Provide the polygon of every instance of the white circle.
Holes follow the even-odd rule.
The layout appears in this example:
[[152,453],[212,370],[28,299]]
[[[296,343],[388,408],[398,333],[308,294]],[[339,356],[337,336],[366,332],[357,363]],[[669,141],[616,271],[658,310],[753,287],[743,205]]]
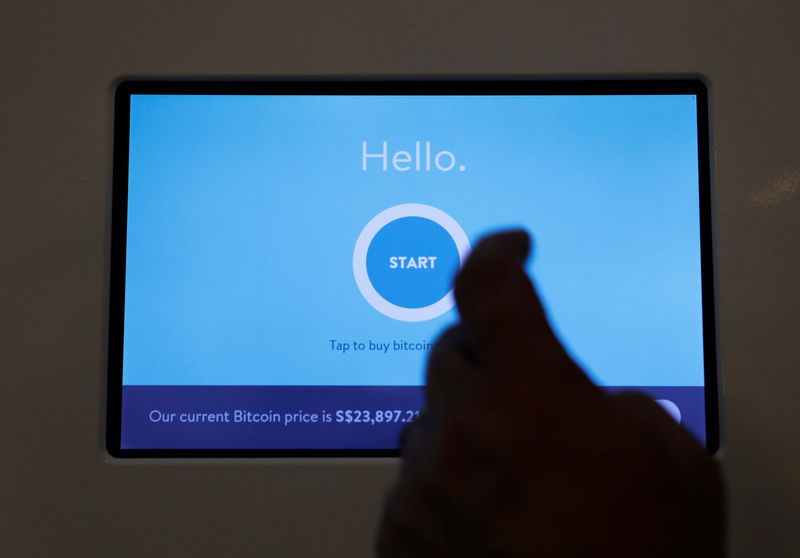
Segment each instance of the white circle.
[[446,230],[456,245],[459,255],[460,265],[464,264],[470,250],[469,240],[460,225],[451,217],[440,209],[424,204],[409,203],[391,207],[379,213],[370,220],[361,232],[356,242],[353,254],[353,270],[356,283],[361,293],[370,305],[383,314],[397,320],[411,322],[426,321],[439,316],[451,309],[455,303],[452,287],[444,297],[430,305],[419,308],[407,308],[393,304],[380,295],[369,280],[366,260],[368,248],[376,234],[390,222],[406,217],[421,217],[433,221]]
[[681,423],[682,416],[679,407],[673,402],[669,400],[665,399],[659,399],[655,401],[661,406],[676,422]]

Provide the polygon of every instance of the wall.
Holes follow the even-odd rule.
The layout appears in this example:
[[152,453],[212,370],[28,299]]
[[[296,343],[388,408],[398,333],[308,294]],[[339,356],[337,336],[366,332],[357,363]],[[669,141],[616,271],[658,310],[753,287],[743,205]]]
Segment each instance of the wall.
[[3,457],[0,466],[0,554],[6,556],[70,555],[165,556],[369,556],[379,503],[396,470],[394,463],[158,463],[118,466],[104,463],[102,449],[106,292],[111,159],[111,81],[119,75],[430,74],[504,74],[703,73],[712,81],[716,140],[716,225],[721,353],[727,396],[728,449],[723,459],[729,483],[731,556],[782,556],[800,553],[800,449],[796,432],[800,317],[800,234],[800,75],[798,69],[800,3],[694,2],[391,3],[353,2],[194,2],[5,2],[0,9],[0,390]]

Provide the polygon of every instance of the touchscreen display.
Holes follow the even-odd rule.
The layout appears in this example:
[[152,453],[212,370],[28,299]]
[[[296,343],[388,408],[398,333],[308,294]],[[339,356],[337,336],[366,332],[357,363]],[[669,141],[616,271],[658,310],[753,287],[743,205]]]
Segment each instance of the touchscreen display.
[[717,437],[708,194],[708,156],[704,86],[696,81],[567,83],[487,82],[123,83],[117,90],[113,233],[108,445],[113,455],[389,455],[397,452],[399,434],[424,406],[424,362],[439,333],[458,319],[451,291],[452,279],[477,239],[500,228],[523,227],[531,233],[534,247],[528,266],[559,339],[595,382],[610,391],[633,388],[649,393],[702,442],[713,447]]

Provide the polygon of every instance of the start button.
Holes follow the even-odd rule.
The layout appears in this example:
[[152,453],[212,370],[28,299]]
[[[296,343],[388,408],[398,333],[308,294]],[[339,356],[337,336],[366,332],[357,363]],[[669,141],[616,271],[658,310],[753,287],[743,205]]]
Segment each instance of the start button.
[[451,288],[453,277],[464,261],[469,250],[469,242],[464,232],[454,219],[439,209],[424,204],[403,204],[388,209],[375,216],[362,231],[357,241],[353,256],[353,266],[356,282],[363,296],[374,308],[391,318],[406,321],[422,321],[435,318],[452,308],[454,304]]

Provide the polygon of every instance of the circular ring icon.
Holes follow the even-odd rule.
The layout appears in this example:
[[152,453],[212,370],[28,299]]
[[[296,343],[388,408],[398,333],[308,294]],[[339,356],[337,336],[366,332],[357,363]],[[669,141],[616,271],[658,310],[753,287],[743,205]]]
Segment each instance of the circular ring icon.
[[[420,307],[409,307],[396,304],[386,299],[375,287],[370,279],[368,268],[368,252],[373,241],[382,229],[391,223],[406,218],[420,218],[439,226],[449,235],[458,254],[459,268],[463,265],[470,250],[469,240],[461,227],[453,218],[443,211],[430,205],[410,203],[394,206],[379,213],[370,220],[361,232],[356,242],[353,254],[353,270],[356,283],[365,300],[377,310],[388,317],[401,321],[414,322],[426,321],[438,317],[452,308],[455,303],[452,288],[436,301]],[[400,258],[403,264],[406,258]],[[419,258],[425,260],[431,258]]]

